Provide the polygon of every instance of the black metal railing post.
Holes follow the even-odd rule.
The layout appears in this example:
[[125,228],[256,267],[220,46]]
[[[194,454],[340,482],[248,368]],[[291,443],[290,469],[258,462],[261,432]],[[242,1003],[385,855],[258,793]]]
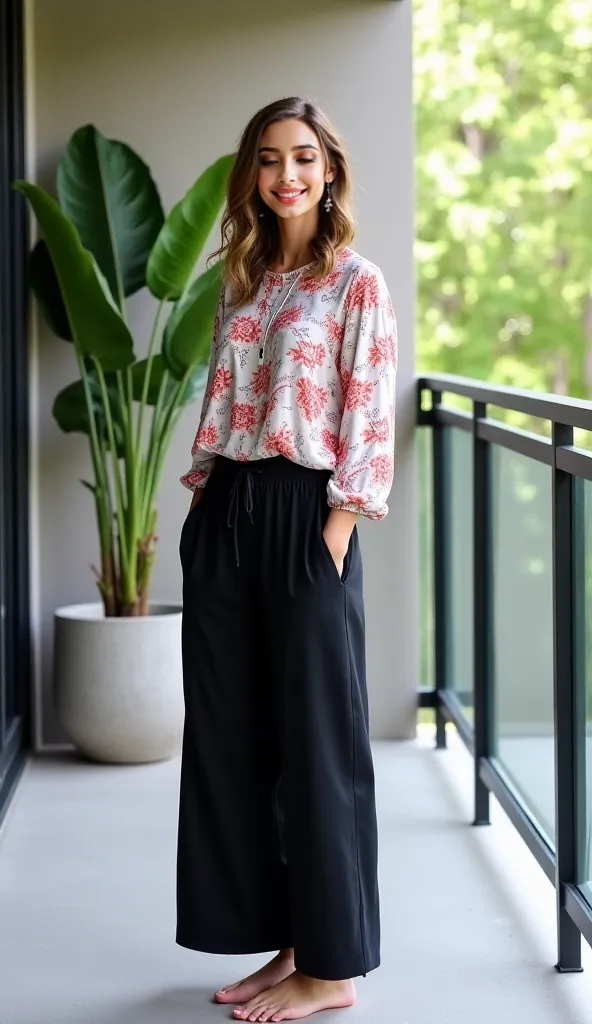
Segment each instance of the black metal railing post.
[[474,652],[474,730],[475,802],[474,825],[490,824],[489,790],[480,776],[481,762],[490,758],[492,754],[493,720],[492,628],[492,562],[491,551],[492,543],[491,520],[491,453],[489,443],[478,436],[478,423],[486,417],[486,403],[475,401],[473,405],[473,532],[474,548],[473,603],[474,621],[473,630]]
[[[475,824],[489,823],[488,792],[493,793],[542,869],[557,889],[558,971],[580,971],[580,936],[592,947],[592,899],[590,895],[590,818],[587,779],[587,690],[590,684],[590,598],[587,577],[590,522],[587,514],[588,487],[592,488],[592,452],[574,445],[574,429],[584,430],[592,438],[592,402],[518,389],[448,374],[434,374],[418,378],[418,392],[432,392],[432,410],[420,410],[417,424],[434,427],[434,493],[437,691],[420,692],[421,706],[439,708],[439,742],[444,745],[444,722],[454,723],[465,746],[475,757]],[[495,634],[495,564],[493,544],[495,497],[493,475],[495,451],[510,451],[551,470],[552,485],[553,645],[556,816],[554,841],[541,822],[536,807],[497,760]],[[448,607],[456,587],[450,542],[450,518],[453,508],[448,440],[450,427],[473,436],[473,479],[474,573],[472,592],[474,616],[474,719],[471,723],[457,692],[452,674],[450,622],[459,609]],[[552,438],[487,418],[487,408],[492,405],[553,423]],[[473,403],[472,414],[442,404],[443,393],[465,397]]]
[[581,934],[565,906],[566,886],[576,884],[578,865],[577,780],[578,742],[576,716],[576,677],[574,600],[575,596],[573,559],[575,534],[574,525],[574,483],[572,475],[557,468],[558,447],[573,446],[573,427],[552,423],[552,528],[553,574],[554,686],[556,836],[555,880],[557,913],[558,971],[565,972],[581,971]]
[[[446,500],[445,489],[446,483],[444,426],[434,418],[432,424],[433,524],[434,590],[434,667],[436,696],[435,711],[436,733],[436,747],[442,749],[446,747],[446,718],[443,712],[440,696],[447,686],[446,619],[446,571],[445,530]],[[441,403],[442,393],[438,391],[432,391],[432,411]]]
[[572,549],[573,633],[574,717],[576,731],[574,741],[575,802],[575,820],[576,842],[575,865],[576,871],[575,884],[580,888],[588,879],[588,860],[587,837],[588,811],[590,795],[587,778],[587,742],[588,722],[587,699],[587,642],[588,616],[587,599],[585,490],[586,481],[572,476]]

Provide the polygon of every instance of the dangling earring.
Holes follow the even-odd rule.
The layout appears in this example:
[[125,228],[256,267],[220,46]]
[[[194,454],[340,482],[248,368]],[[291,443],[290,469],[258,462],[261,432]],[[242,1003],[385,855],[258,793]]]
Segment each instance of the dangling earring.
[[333,203],[331,192],[331,182],[327,180],[326,185],[326,197],[324,207],[327,213],[330,213]]

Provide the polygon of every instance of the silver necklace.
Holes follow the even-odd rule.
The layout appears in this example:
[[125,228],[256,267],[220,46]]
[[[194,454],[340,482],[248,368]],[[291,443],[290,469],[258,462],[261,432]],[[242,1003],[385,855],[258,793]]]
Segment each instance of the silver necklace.
[[295,286],[304,272],[302,269],[291,283],[289,289],[280,305],[273,307],[264,335],[259,351],[259,356],[258,365],[260,366],[264,363],[265,347],[271,326],[274,320],[283,309]]

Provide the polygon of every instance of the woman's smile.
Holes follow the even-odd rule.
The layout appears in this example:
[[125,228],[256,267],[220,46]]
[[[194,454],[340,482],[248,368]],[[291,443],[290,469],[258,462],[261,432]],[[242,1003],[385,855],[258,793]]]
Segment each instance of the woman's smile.
[[290,189],[272,190],[277,199],[281,202],[287,205],[291,205],[297,202],[301,197],[305,195],[308,190],[309,189],[306,188],[302,189]]

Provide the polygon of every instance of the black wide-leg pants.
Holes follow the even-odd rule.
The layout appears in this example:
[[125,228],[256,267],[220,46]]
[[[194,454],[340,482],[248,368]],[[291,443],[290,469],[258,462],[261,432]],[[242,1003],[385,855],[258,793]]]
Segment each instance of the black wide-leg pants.
[[341,579],[321,533],[329,511],[325,492],[329,473],[303,468],[280,456],[248,463],[218,458],[200,502],[189,513],[181,535],[180,551],[183,574],[183,619],[182,632],[185,714],[180,793],[177,871],[177,943],[210,953],[245,954],[294,947],[296,967],[308,976],[335,981],[365,974],[378,966],[380,939],[374,775],[368,731],[361,559],[357,531],[353,532]]

